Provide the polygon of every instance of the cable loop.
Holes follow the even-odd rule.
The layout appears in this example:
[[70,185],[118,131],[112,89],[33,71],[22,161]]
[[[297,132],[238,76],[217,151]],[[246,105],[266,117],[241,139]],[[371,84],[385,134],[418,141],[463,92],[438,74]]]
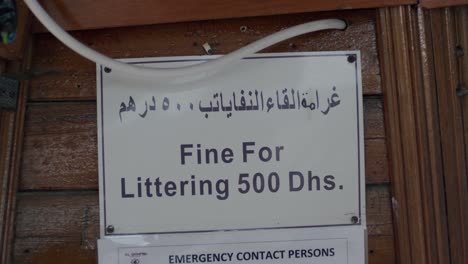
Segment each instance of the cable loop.
[[339,19],[327,19],[310,22],[295,26],[275,33],[252,43],[233,52],[215,59],[198,64],[176,68],[158,68],[127,64],[116,60],[97,52],[83,44],[74,38],[57,24],[48,14],[36,0],[24,0],[26,4],[31,11],[45,27],[56,37],[67,46],[82,56],[98,64],[115,70],[132,74],[142,77],[153,78],[160,78],[168,80],[178,78],[190,80],[194,78],[199,79],[210,75],[225,68],[228,65],[238,62],[243,58],[255,53],[279,42],[304,34],[327,29],[340,29],[342,30],[346,28],[346,22]]

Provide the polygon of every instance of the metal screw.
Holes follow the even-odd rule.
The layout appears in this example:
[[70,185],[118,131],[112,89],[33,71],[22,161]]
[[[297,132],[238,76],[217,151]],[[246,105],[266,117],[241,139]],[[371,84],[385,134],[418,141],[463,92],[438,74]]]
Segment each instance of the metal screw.
[[456,46],[455,51],[455,53],[457,57],[461,57],[464,56],[464,51],[463,47],[459,46]]
[[106,228],[107,233],[113,233],[115,230],[114,226],[112,225],[108,225]]
[[461,97],[467,95],[468,93],[468,89],[464,87],[463,86],[462,84],[458,84],[456,91],[457,96]]
[[241,26],[240,28],[240,32],[246,32],[248,28],[246,27],[248,26],[243,25],[245,26]]
[[105,67],[104,70],[106,73],[109,73],[113,70],[107,67]]
[[358,223],[359,218],[356,216],[352,216],[351,218],[351,222],[354,224]]
[[354,63],[355,62],[357,58],[356,59],[356,55],[352,54],[353,55],[349,55],[347,58],[347,61],[350,63]]

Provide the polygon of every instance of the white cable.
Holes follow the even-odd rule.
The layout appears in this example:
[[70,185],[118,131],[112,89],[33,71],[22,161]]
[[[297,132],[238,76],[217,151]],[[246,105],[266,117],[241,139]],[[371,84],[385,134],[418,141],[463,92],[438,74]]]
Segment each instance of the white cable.
[[120,71],[132,74],[154,78],[169,78],[195,76],[205,76],[221,69],[231,63],[239,61],[243,58],[284,40],[307,33],[328,29],[346,29],[346,24],[343,20],[335,19],[328,19],[315,21],[295,26],[278,32],[250,44],[231,53],[213,60],[194,65],[177,68],[156,68],[127,64],[113,59],[95,51],[89,48],[74,38],[64,30],[53,20],[36,0],[26,0],[24,1],[31,11],[48,30],[68,47],[84,57],[98,64]]

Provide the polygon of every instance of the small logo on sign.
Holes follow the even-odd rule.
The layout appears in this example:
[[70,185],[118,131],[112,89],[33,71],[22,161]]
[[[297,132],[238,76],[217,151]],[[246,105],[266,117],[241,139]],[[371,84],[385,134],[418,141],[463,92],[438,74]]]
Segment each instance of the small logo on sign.
[[139,264],[140,262],[140,260],[138,259],[132,259],[130,262],[130,264]]

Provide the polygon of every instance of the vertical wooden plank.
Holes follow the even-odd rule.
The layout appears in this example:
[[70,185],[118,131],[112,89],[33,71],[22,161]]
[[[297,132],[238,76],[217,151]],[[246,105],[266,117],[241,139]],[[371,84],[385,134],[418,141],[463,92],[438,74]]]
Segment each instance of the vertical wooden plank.
[[[13,246],[16,202],[16,194],[18,187],[21,160],[23,137],[23,130],[28,92],[29,82],[20,82],[16,112],[5,112],[0,110],[0,196],[0,264],[11,263],[12,250]],[[18,16],[17,39],[14,45],[8,46],[2,46],[0,49],[0,57],[11,59],[15,59],[16,61],[5,61],[1,63],[1,68],[0,72],[14,72],[25,71],[29,69],[31,65],[31,55],[33,46],[28,41],[30,36],[29,27],[29,13],[24,3],[21,0],[18,4]]]
[[[2,118],[0,144],[7,147],[0,149],[0,156],[3,161],[0,173],[1,181],[1,192],[0,201],[1,207],[0,216],[1,220],[0,231],[0,264],[11,263],[10,259],[13,246],[16,202],[16,194],[18,187],[19,171],[21,162],[21,158],[23,138],[23,128],[26,109],[28,86],[28,82],[21,82],[16,111],[7,113],[6,112],[0,113]],[[30,64],[30,53],[32,46],[30,45],[26,53],[29,59],[22,63],[12,63],[8,66],[10,71],[17,71],[29,69]]]
[[[459,84],[458,89],[463,90],[468,90],[468,4],[466,6],[455,8],[457,41],[455,53],[458,59],[459,77]],[[465,149],[465,153],[468,153],[468,96],[462,96],[463,118],[464,127]],[[468,154],[465,160],[468,168]]]
[[392,199],[395,230],[397,239],[397,259],[399,263],[449,263],[447,237],[445,216],[444,191],[441,178],[440,150],[436,147],[439,143],[436,131],[438,131],[437,106],[433,104],[434,98],[432,77],[429,66],[431,62],[427,50],[425,27],[425,18],[422,10],[409,7],[380,8],[378,21],[379,47],[381,54],[381,62],[385,108],[385,117],[387,126],[388,144],[393,195]]
[[[397,98],[396,90],[387,88],[388,87],[395,87],[395,67],[392,67],[394,63],[393,42],[391,27],[392,22],[390,15],[390,9],[379,9],[378,24],[377,28],[379,35],[379,49],[387,52],[381,52],[380,59],[382,67],[383,85],[384,89],[388,89],[384,92],[385,102],[385,109],[386,113],[391,111],[393,118],[386,117],[387,122],[396,123],[396,126],[387,126],[387,140],[396,142],[388,145],[389,156],[392,161],[390,169],[390,174],[393,182],[403,182],[403,167],[392,165],[401,163],[401,159],[399,155],[402,146],[398,143],[400,140],[400,136],[398,124],[399,122],[399,112],[395,109],[399,108],[396,100],[390,100],[387,98]],[[393,203],[394,225],[396,228],[395,236],[398,243],[396,247],[397,258],[400,263],[407,263],[410,259],[410,241],[405,235],[409,233],[408,226],[408,218],[407,211],[402,209],[401,205]],[[393,202],[393,197],[397,197],[401,201],[407,200],[404,186],[392,183],[392,204]]]
[[[21,159],[23,136],[23,131],[29,82],[21,82],[19,89],[17,105],[16,111],[8,112],[0,110],[0,215],[0,264],[10,263],[14,232],[14,226],[16,202],[16,192],[18,188],[19,169],[21,164]],[[1,61],[1,72],[14,72],[25,71],[30,68],[31,62],[32,45],[28,45],[29,35],[29,14],[24,2],[18,3],[18,16],[17,39],[14,45],[0,47],[0,57],[10,59],[14,59],[17,61]]]
[[426,246],[431,258],[436,260],[440,263],[450,263],[449,248],[449,242],[447,226],[445,191],[443,175],[440,141],[440,122],[438,112],[437,96],[433,65],[433,60],[430,23],[426,12],[419,8],[417,11],[417,26],[420,48],[420,52],[415,52],[419,57],[420,65],[412,65],[417,69],[419,66],[421,72],[420,76],[421,80],[417,85],[421,87],[419,96],[416,97],[417,109],[417,114],[424,121],[417,124],[421,135],[418,139],[419,149],[423,156],[422,177],[424,209],[424,218],[427,224],[425,226],[425,232],[432,235],[435,239]]
[[464,140],[461,105],[461,101],[457,95],[456,90],[459,83],[455,49],[456,45],[455,26],[455,22],[452,9],[447,8],[443,9],[430,10],[433,45],[434,63],[438,98],[439,112],[441,125],[440,126],[443,167],[447,197],[447,203],[448,225],[450,240],[450,250],[452,263],[466,263],[468,259],[468,210],[468,192],[465,156]]
[[[12,129],[13,116],[8,112],[0,109],[0,247],[3,240],[3,232],[1,228],[4,224],[4,218],[6,203],[4,202],[7,198],[6,193],[8,186],[8,176],[10,157],[12,134]],[[6,62],[5,60],[0,60],[0,73],[5,72]]]
[[12,141],[13,135],[14,114],[1,110],[0,111],[0,248],[2,248],[6,234],[3,228],[5,225],[6,220],[9,196],[8,197],[9,181],[9,175],[11,156]]
[[[401,157],[404,164],[403,168],[405,189],[407,198],[403,208],[407,209],[409,227],[410,231],[408,235],[411,245],[412,263],[428,263],[427,256],[424,245],[425,239],[421,224],[423,220],[421,201],[421,186],[419,183],[420,168],[418,158],[419,155],[417,146],[416,123],[413,106],[415,96],[413,88],[410,56],[412,47],[410,32],[412,26],[408,16],[412,15],[408,9],[402,8],[397,8],[389,10],[394,21],[394,27],[392,27],[392,33],[394,37],[394,50],[398,65],[397,69],[396,88],[398,99],[398,108],[396,109],[400,114],[399,124],[400,128]],[[397,199],[394,202],[398,203],[401,201]]]

